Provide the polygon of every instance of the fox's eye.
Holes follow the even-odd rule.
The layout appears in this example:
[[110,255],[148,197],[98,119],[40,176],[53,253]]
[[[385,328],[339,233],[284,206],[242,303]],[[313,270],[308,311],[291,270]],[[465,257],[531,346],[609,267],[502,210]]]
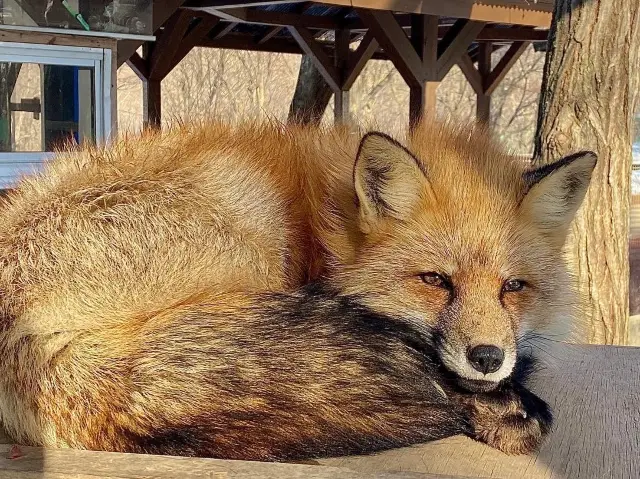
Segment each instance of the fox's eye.
[[437,273],[433,272],[423,273],[419,275],[422,281],[427,284],[431,286],[439,287],[445,289],[451,289],[451,283],[449,279]]
[[503,292],[516,292],[520,291],[524,288],[526,284],[524,281],[516,279],[512,279],[504,282],[502,289]]

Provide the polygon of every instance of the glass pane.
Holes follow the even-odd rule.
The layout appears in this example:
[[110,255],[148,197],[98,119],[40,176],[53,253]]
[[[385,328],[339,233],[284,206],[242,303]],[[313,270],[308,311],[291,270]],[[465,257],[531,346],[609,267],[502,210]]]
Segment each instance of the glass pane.
[[51,151],[60,144],[91,142],[95,141],[95,133],[94,68],[83,67],[0,62],[0,152],[32,152]]
[[62,0],[58,1],[44,0],[0,0],[0,25],[35,26],[53,28],[130,34],[145,35],[153,34],[152,21],[152,2],[148,0]]

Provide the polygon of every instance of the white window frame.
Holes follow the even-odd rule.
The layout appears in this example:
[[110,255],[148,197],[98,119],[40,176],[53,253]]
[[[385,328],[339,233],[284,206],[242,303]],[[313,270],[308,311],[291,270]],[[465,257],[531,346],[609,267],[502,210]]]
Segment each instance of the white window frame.
[[[106,48],[84,47],[49,45],[0,41],[0,62],[31,63],[42,65],[63,65],[94,68],[95,139],[97,143],[104,143],[111,137],[112,119],[112,49]],[[6,187],[20,176],[42,165],[53,153],[46,152],[0,152],[0,188]],[[7,174],[7,169],[16,171]]]

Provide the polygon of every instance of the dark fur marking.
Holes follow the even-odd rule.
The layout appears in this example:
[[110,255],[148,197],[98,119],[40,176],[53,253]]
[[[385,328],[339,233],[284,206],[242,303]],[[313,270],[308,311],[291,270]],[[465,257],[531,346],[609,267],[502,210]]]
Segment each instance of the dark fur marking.
[[[368,166],[365,169],[365,185],[367,197],[376,207],[379,214],[385,211],[394,211],[381,196],[381,185],[385,185],[388,181],[388,174],[391,170],[390,166],[382,168],[375,168]],[[356,160],[352,174],[352,182],[355,183],[356,167],[362,156],[362,150],[366,141],[369,137],[376,136],[384,139],[395,147],[402,150],[413,159],[416,165],[425,177],[427,177],[427,173],[423,164],[412,152],[399,142],[390,136],[384,133],[376,131],[372,131],[365,134],[361,139],[356,156]],[[357,207],[359,202],[356,194],[355,202]]]
[[547,164],[536,169],[525,172],[523,176],[526,186],[526,192],[528,192],[533,186],[552,173],[563,167],[567,166],[576,160],[587,155],[592,155],[597,161],[597,157],[594,152],[585,150],[566,156],[559,160],[553,163]]

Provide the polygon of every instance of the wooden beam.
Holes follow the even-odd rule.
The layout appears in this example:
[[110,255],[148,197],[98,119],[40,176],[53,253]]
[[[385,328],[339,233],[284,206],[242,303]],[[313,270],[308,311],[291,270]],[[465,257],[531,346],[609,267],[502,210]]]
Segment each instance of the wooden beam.
[[173,65],[172,69],[176,67],[193,48],[199,45],[202,40],[206,38],[209,32],[220,22],[219,18],[212,15],[206,15],[201,17],[199,22],[189,31],[183,39],[177,52],[173,60],[174,65]]
[[143,82],[143,123],[145,128],[155,128],[159,129],[161,126],[161,80],[147,80]]
[[135,53],[127,60],[127,64],[142,81],[146,81],[149,77],[149,68],[147,63],[137,52],[133,52]]
[[368,31],[360,43],[357,49],[350,56],[342,82],[343,82],[342,87],[345,89],[350,90],[359,75],[367,63],[378,49],[379,45],[372,32]]
[[[490,122],[491,94],[484,91],[482,87],[479,92],[476,89],[477,97],[476,119],[480,122],[487,124]],[[480,46],[478,61],[478,75],[482,80],[488,78],[491,72],[491,56],[493,51],[491,43],[485,43]]]
[[267,5],[298,3],[290,0],[268,0],[264,1],[254,0],[246,0],[248,1],[236,0],[231,2],[227,0],[190,0],[185,3],[185,8],[196,10],[223,9],[227,8],[248,7]]
[[458,20],[451,29],[444,37],[438,48],[437,77],[440,81],[445,77],[453,65],[455,65],[484,27],[485,23],[466,20]]
[[493,1],[479,2],[475,0],[425,1],[399,1],[391,2],[387,0],[324,0],[323,4],[351,6],[357,9],[365,8],[376,11],[388,11],[391,7],[395,12],[416,13],[473,20],[491,23],[499,23],[517,25],[526,25],[546,28],[550,28],[553,9],[553,2],[528,1],[522,0],[518,4],[500,5]]
[[357,10],[359,16],[372,32],[375,38],[385,51],[387,56],[394,64],[409,86],[421,86],[423,81],[424,75],[423,62],[416,52],[413,46],[400,25],[399,25],[390,11],[376,11],[364,9]]
[[476,94],[483,94],[483,85],[482,78],[477,70],[474,65],[471,57],[465,52],[458,61],[458,65]]
[[231,32],[239,23],[237,22],[229,22],[227,23],[222,23],[217,26],[215,30],[210,35],[212,39],[218,39],[223,37]]
[[262,44],[266,42],[280,33],[280,32],[285,28],[280,26],[276,26],[268,29],[263,35],[256,38],[255,41],[258,44]]
[[[280,26],[273,26],[266,31],[262,36],[257,36],[254,41],[259,44],[264,43],[277,35],[286,27]],[[302,14],[313,6],[313,2],[307,2],[298,4],[293,13],[298,13]]]
[[[156,0],[153,2],[152,19],[153,32],[158,30],[178,9],[183,4],[185,0]],[[118,65],[122,64],[142,45],[143,41],[133,40],[122,40],[118,42]]]
[[[303,54],[304,52],[296,41],[288,38],[274,38],[260,44],[254,42],[252,36],[241,34],[230,34],[220,39],[214,40],[206,38],[201,40],[197,46],[209,48],[216,48],[237,50],[297,54]],[[331,53],[325,51],[325,55],[329,56]]]
[[185,10],[178,10],[167,22],[154,46],[152,55],[149,64],[149,78],[160,80],[169,73],[175,64],[173,60],[176,54],[193,18],[193,14]]
[[486,95],[491,95],[503,79],[510,69],[530,44],[529,42],[514,42],[511,46],[505,53],[491,73],[483,80],[484,91]]
[[410,128],[415,127],[424,117],[435,118],[437,101],[436,94],[439,81],[437,74],[438,36],[438,29],[439,17],[435,16],[417,14],[413,16],[411,30],[411,45],[421,61],[424,76],[421,84],[410,87],[409,116]]
[[335,49],[334,62],[340,82],[340,88],[334,91],[334,122],[337,124],[350,122],[349,87],[346,87],[344,80],[346,76],[346,72],[350,55],[350,30],[340,29],[335,32]]
[[311,58],[314,64],[323,77],[327,82],[334,92],[339,91],[341,82],[337,71],[332,61],[318,43],[310,32],[305,27],[289,26],[289,30],[291,34],[297,42],[302,50]]
[[227,21],[263,25],[281,26],[283,27],[294,26],[314,29],[333,30],[340,27],[339,22],[335,19],[329,16],[306,15],[297,13],[277,12],[262,10],[255,10],[247,8],[233,8],[235,9],[217,10],[206,10],[206,12],[213,14]]

